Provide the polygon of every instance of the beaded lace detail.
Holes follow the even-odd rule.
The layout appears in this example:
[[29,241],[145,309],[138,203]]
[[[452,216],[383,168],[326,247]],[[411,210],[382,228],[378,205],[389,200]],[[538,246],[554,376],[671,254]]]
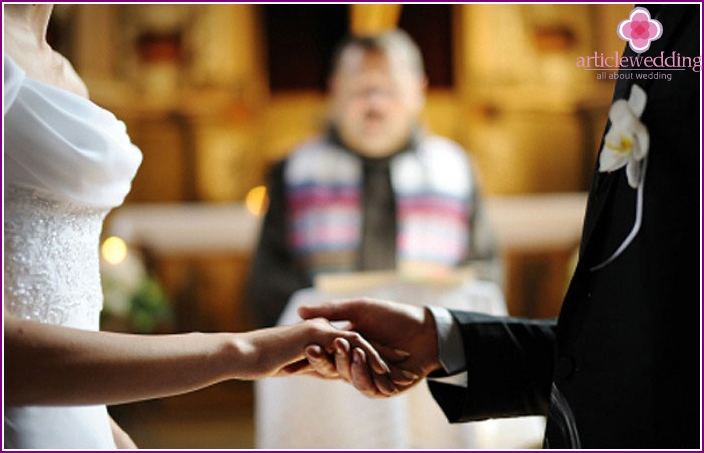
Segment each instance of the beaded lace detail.
[[9,313],[25,319],[54,324],[69,324],[87,327],[96,325],[102,305],[102,293],[99,270],[99,236],[107,209],[96,209],[62,200],[55,199],[34,190],[10,186],[5,191],[4,243],[4,304]]

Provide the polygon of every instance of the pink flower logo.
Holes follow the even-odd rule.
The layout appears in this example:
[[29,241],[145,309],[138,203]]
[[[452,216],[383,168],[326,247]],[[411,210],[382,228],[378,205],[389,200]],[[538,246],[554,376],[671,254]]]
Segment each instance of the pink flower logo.
[[629,42],[631,49],[637,53],[643,53],[649,49],[651,41],[657,40],[662,36],[663,28],[661,23],[657,20],[651,19],[649,10],[639,7],[635,7],[631,12],[628,19],[621,21],[617,28],[617,33],[620,38]]

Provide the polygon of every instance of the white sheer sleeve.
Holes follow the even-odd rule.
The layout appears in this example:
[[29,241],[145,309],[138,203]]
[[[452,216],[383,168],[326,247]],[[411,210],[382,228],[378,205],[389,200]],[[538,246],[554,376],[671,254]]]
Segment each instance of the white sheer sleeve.
[[4,55],[3,82],[3,115],[5,115],[15,101],[25,75],[24,71],[18,66],[8,57]]

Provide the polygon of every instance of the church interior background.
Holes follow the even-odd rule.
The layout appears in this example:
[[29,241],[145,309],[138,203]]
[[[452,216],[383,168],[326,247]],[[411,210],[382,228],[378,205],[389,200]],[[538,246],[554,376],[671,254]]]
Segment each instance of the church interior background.
[[[348,32],[371,32],[395,26],[406,29],[421,46],[430,83],[424,122],[433,131],[456,140],[471,153],[478,168],[490,218],[494,221],[506,267],[504,289],[510,315],[536,317],[557,316],[578,241],[587,192],[611,101],[613,80],[598,80],[595,72],[576,68],[577,57],[623,50],[624,44],[615,33],[616,26],[629,12],[632,5],[528,4],[324,4],[58,4],[49,32],[54,46],[70,59],[87,84],[93,100],[123,119],[135,144],[142,149],[144,160],[127,201],[108,217],[104,235],[118,236],[141,255],[147,272],[155,277],[168,300],[170,316],[148,327],[156,332],[244,330],[252,327],[241,305],[242,287],[265,201],[262,188],[268,166],[285,155],[294,145],[319,131],[325,115],[325,76],[334,44]],[[252,383],[228,382],[190,395],[110,408],[142,448],[253,448]],[[133,331],[136,325],[112,320],[104,328]]]

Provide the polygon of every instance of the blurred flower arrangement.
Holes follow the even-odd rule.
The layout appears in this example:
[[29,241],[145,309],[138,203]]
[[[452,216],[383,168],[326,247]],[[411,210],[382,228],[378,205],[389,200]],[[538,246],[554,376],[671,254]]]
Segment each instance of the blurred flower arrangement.
[[123,240],[115,236],[105,239],[101,247],[101,275],[104,298],[104,305],[102,315],[103,326],[108,330],[126,330],[137,333],[156,333],[173,320],[173,312],[169,299],[156,278],[149,274],[140,255],[136,250],[128,248]]

